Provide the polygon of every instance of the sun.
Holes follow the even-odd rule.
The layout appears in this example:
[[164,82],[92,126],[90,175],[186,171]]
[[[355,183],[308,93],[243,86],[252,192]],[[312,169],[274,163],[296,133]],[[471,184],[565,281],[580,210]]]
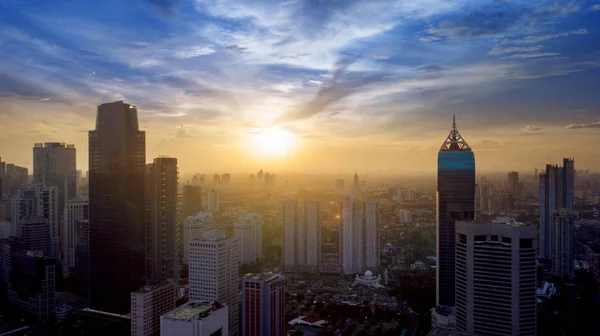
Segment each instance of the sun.
[[296,147],[298,140],[296,135],[284,129],[276,127],[268,128],[257,129],[249,135],[250,144],[253,151],[262,156],[273,157],[279,157],[284,156]]

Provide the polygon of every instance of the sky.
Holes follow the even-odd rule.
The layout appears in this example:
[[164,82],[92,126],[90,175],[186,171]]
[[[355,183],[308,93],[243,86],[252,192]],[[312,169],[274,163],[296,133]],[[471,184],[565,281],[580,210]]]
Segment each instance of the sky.
[[97,104],[120,100],[138,106],[141,130],[146,131],[147,161],[162,154],[177,157],[182,173],[244,171],[302,172],[431,173],[436,171],[437,154],[456,116],[459,130],[474,151],[479,172],[515,170],[529,172],[567,156],[576,158],[576,168],[599,171],[600,109],[600,1],[322,0],[113,0],[93,1],[55,0],[0,0],[0,155],[3,160],[31,168],[34,142],[58,141],[76,144],[79,169],[87,169],[88,131],[94,129]]

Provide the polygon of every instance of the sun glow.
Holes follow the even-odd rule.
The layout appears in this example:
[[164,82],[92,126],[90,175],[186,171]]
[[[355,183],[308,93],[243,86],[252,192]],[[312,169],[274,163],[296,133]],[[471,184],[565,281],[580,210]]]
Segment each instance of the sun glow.
[[284,156],[296,147],[298,142],[296,135],[284,129],[278,128],[265,128],[261,129],[257,129],[249,135],[250,144],[253,151],[262,156],[275,157],[279,157]]

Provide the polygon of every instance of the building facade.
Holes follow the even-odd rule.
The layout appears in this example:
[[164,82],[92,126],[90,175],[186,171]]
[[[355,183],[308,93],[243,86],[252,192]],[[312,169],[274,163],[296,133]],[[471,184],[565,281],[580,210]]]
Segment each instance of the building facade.
[[22,219],[26,219],[30,217],[37,216],[45,218],[48,224],[48,230],[47,235],[50,242],[50,249],[47,255],[52,258],[59,256],[59,216],[58,187],[48,187],[41,184],[35,184],[18,189],[17,194],[12,200],[12,231],[14,236],[20,236],[21,231],[20,226]]
[[195,215],[187,217],[184,222],[183,227],[183,264],[189,264],[190,241],[193,239],[199,238],[203,236],[203,232],[208,229],[215,229],[215,221],[213,216],[211,212],[200,212]]
[[285,278],[280,274],[276,273],[263,273],[265,274],[249,275],[242,282],[242,309],[241,313],[242,319],[242,336],[286,336],[285,304],[284,289]]
[[158,281],[175,278],[178,270],[177,245],[177,217],[178,195],[178,171],[177,158],[159,157],[154,159],[152,164],[146,165],[146,278],[150,281]]
[[291,272],[297,272],[299,267],[298,254],[302,254],[305,247],[297,233],[298,228],[300,221],[300,214],[297,200],[287,200],[283,202],[282,245],[282,259],[284,270]]
[[454,121],[450,132],[439,151],[438,158],[437,205],[437,219],[436,228],[437,232],[436,251],[437,262],[436,273],[436,293],[437,303],[446,306],[454,306],[455,296],[455,221],[475,220],[475,161],[473,152],[459,132]]
[[553,234],[554,240],[552,260],[552,274],[559,277],[565,277],[572,278],[574,274],[574,217],[567,209],[560,209],[555,212],[553,219]]
[[456,227],[456,325],[458,330],[479,335],[502,336],[508,335],[521,336],[536,336],[536,263],[537,231],[535,227],[504,219],[491,222],[457,222]]
[[69,200],[66,203],[66,208],[61,235],[61,250],[63,270],[63,277],[68,277],[70,269],[75,267],[75,247],[76,249],[78,239],[77,234],[77,222],[83,220],[89,220],[89,199],[85,196]]
[[100,105],[97,110],[96,129],[89,132],[89,196],[90,218],[90,263],[91,273],[90,282],[91,290],[90,305],[92,309],[119,314],[127,314],[130,310],[130,293],[142,287],[145,280],[145,132],[139,130],[138,125],[137,110],[135,106],[118,101]]
[[363,202],[364,232],[365,241],[364,246],[364,255],[365,268],[369,270],[379,267],[380,263],[380,233],[379,210],[379,202],[376,200],[367,200]]
[[176,308],[176,289],[174,283],[170,282],[159,282],[157,283],[150,283],[142,288],[131,293],[131,336],[151,336],[160,334],[160,326],[161,316]]
[[260,215],[252,213],[249,213],[238,218],[234,224],[234,234],[238,241],[239,246],[240,262],[243,264],[255,262],[262,258],[262,219]]
[[22,218],[20,225],[20,237],[22,242],[28,250],[42,253],[45,257],[50,257],[51,241],[49,234],[49,224],[46,218],[39,216],[31,216],[33,217]]
[[298,201],[294,200],[288,200],[283,202],[283,260],[285,270],[289,272],[302,272],[315,273],[319,272],[319,266],[321,262],[321,225],[322,221],[320,211],[320,202],[317,200],[310,200],[305,202],[303,215],[299,212]]
[[202,238],[192,239],[190,243],[189,278],[189,297],[191,302],[198,301],[211,302],[216,301],[227,304],[229,308],[229,334],[238,336],[239,308],[239,249],[237,237],[226,237],[224,231],[215,229],[204,230]]
[[340,204],[341,209],[340,226],[340,258],[341,272],[344,274],[352,274],[363,273],[370,268],[374,268],[379,266],[380,255],[379,246],[379,202],[376,200],[368,200],[363,202],[362,207],[362,211],[358,211],[357,202],[350,200],[343,200]]
[[514,202],[519,201],[520,197],[519,182],[519,176],[518,172],[508,172],[508,190],[509,196],[511,196]]
[[545,172],[539,175],[540,220],[539,235],[539,253],[541,258],[546,259],[551,259],[554,253],[555,237],[554,238],[555,227],[554,222],[556,210],[563,209],[569,212],[573,210],[574,190],[574,160],[565,158],[562,167],[557,166],[547,165]]
[[205,196],[204,203],[204,209],[208,211],[216,212],[219,211],[219,206],[220,198],[219,193],[218,191],[213,189],[213,190],[208,191]]

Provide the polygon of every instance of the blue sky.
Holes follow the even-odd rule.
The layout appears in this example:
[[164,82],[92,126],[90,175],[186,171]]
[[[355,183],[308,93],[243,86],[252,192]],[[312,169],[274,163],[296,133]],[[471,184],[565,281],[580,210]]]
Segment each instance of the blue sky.
[[[346,0],[132,0],[128,1],[0,0],[0,155],[11,161],[30,166],[32,143],[46,141],[67,141],[79,147],[78,165],[87,166],[87,130],[93,129],[96,104],[123,99],[139,107],[141,126],[148,134],[148,157],[166,153],[179,158],[183,166],[222,170],[239,168],[240,157],[249,170],[261,161],[245,147],[248,135],[266,127],[278,127],[297,135],[303,145],[294,156],[268,163],[281,169],[298,169],[326,165],[338,170],[361,168],[375,170],[383,166],[401,170],[433,170],[436,153],[456,113],[461,131],[478,155],[478,168],[531,170],[565,156],[581,156],[579,168],[593,169],[599,162],[585,154],[595,149],[600,129],[600,1],[450,1],[444,0],[368,1]],[[198,157],[211,157],[210,165]]]

